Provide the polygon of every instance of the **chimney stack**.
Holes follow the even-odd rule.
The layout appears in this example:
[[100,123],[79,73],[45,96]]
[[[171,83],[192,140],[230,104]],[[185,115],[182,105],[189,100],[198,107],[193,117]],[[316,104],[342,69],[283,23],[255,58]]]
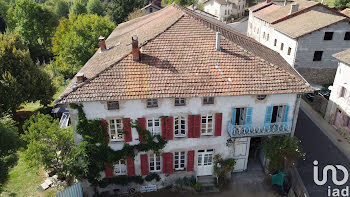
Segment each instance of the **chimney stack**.
[[106,47],[105,38],[102,36],[101,35],[98,39],[100,46],[100,48],[101,52],[107,49]]
[[138,38],[135,34],[133,37],[132,35],[132,52],[133,60],[136,61],[140,61],[140,50],[138,44]]
[[266,0],[266,4],[270,3],[272,0]]
[[221,37],[221,33],[220,32],[216,32],[216,37],[215,50],[217,51],[221,51],[220,44]]
[[291,14],[298,11],[299,5],[298,3],[293,3],[295,4],[291,4],[290,13],[288,14]]
[[288,5],[287,4],[287,0],[284,0],[284,6]]
[[79,73],[76,74],[77,79],[77,83],[79,83],[83,82],[85,78],[84,73],[79,72]]

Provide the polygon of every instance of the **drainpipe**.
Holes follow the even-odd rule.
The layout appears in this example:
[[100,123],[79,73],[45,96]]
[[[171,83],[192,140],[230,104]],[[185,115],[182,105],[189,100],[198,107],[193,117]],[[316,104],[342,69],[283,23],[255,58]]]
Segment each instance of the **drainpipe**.
[[295,132],[297,120],[298,119],[298,115],[300,107],[300,104],[301,94],[297,94],[297,98],[296,99],[294,112],[292,125],[291,132],[290,136],[293,137]]

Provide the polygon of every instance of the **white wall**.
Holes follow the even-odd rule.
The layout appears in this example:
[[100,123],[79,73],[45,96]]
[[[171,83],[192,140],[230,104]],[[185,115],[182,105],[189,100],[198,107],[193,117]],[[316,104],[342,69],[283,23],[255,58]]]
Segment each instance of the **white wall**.
[[[222,5],[218,3],[214,0],[210,0],[204,4],[204,11],[205,11],[218,17],[218,19],[222,21],[226,18],[231,15],[237,16],[238,13],[240,17],[243,15],[245,7],[246,1],[247,0],[234,0],[233,2],[237,7],[236,9],[233,5],[233,4]],[[226,15],[225,13],[226,10]]]

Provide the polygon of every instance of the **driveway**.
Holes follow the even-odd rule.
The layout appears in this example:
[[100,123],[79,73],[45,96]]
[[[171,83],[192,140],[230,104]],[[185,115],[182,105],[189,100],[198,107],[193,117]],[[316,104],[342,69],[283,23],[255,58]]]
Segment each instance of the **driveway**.
[[235,30],[245,35],[247,35],[248,21],[248,17],[246,17],[241,20],[241,21],[228,24],[231,27]]
[[[325,185],[321,186],[316,185],[313,180],[313,163],[316,159],[318,162],[320,179],[322,179],[321,172],[324,166],[329,165],[342,165],[349,170],[350,168],[350,162],[344,155],[309,117],[306,114],[303,110],[300,110],[295,134],[301,141],[301,145],[303,150],[306,154],[306,160],[301,160],[298,164],[298,170],[301,177],[311,197],[324,197],[328,196],[327,191],[327,187],[342,189],[350,184],[349,180],[344,186],[335,186],[332,182],[332,177],[330,172],[327,178],[328,182]],[[338,170],[338,180],[342,179],[344,175]]]

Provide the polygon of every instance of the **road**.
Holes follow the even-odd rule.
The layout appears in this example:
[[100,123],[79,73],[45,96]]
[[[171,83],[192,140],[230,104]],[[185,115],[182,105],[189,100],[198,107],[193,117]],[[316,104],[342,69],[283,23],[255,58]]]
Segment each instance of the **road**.
[[245,35],[246,35],[247,31],[248,23],[248,17],[247,17],[243,19],[239,22],[238,22],[227,24],[231,27],[237,31]]
[[[301,140],[301,145],[303,150],[306,154],[306,159],[299,161],[298,166],[298,170],[301,177],[311,197],[323,197],[328,196],[327,191],[330,185],[332,189],[335,188],[342,189],[350,185],[349,179],[346,184],[342,186],[335,186],[332,182],[331,173],[328,173],[328,180],[326,184],[322,186],[316,185],[313,180],[313,163],[316,159],[318,161],[319,173],[319,179],[322,179],[321,171],[322,171],[324,166],[329,165],[342,165],[350,171],[350,162],[344,155],[331,141],[311,119],[300,109],[295,136]],[[342,180],[344,176],[338,169],[338,180]]]

